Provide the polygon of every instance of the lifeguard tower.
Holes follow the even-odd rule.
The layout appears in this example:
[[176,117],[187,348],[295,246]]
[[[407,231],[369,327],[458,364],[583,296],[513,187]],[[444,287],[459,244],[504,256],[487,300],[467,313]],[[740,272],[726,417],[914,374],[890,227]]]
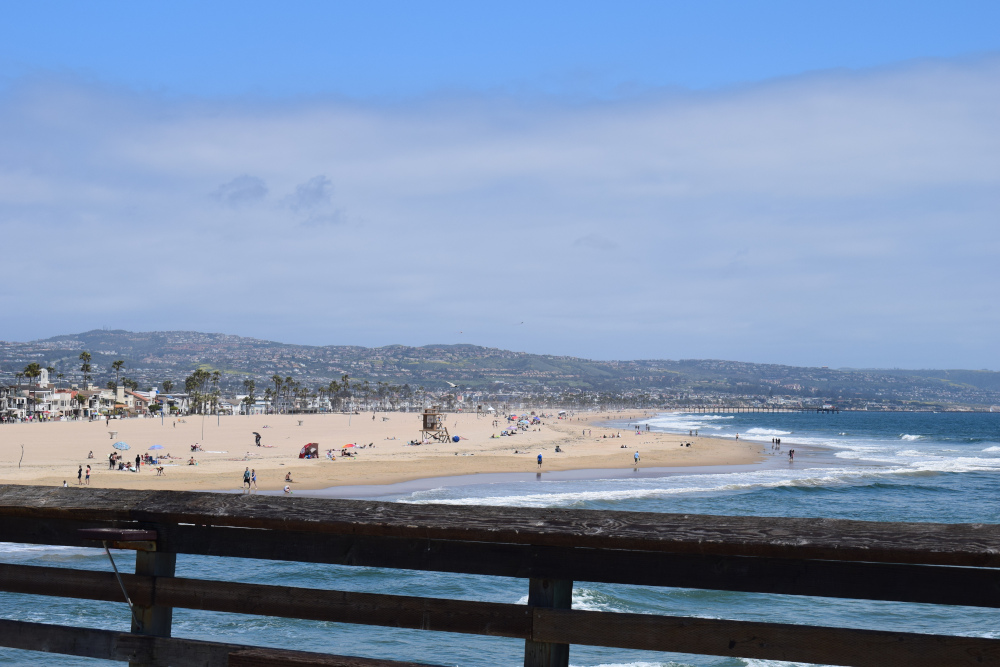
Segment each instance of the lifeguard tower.
[[421,416],[422,418],[421,440],[432,440],[440,442],[447,442],[450,438],[448,431],[445,425],[444,416],[440,411],[440,406],[434,406],[426,408]]

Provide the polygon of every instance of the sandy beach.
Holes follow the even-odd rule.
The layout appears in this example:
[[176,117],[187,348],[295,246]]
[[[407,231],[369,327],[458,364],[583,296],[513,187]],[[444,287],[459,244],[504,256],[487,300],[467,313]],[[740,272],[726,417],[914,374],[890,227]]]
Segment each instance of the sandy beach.
[[[473,414],[448,413],[446,424],[451,434],[462,437],[461,441],[413,446],[406,444],[419,436],[420,415],[410,413],[344,414],[311,415],[191,416],[180,419],[134,419],[87,422],[59,422],[0,426],[0,484],[77,485],[78,466],[92,465],[90,486],[104,488],[239,491],[246,466],[255,470],[259,490],[282,490],[289,472],[293,490],[316,490],[335,486],[389,484],[433,477],[509,472],[538,472],[537,454],[543,454],[542,471],[633,468],[634,452],[640,451],[640,467],[740,465],[762,460],[764,445],[743,442],[609,428],[599,425],[610,419],[641,419],[653,413],[627,411],[618,413],[580,413],[564,419],[544,418],[543,424],[509,437],[497,437],[507,422]],[[134,461],[136,454],[168,455],[162,476],[145,464],[138,473],[108,469],[108,457],[116,440],[130,444],[124,459]],[[319,443],[320,459],[298,459],[301,448],[308,442]],[[352,459],[339,456],[342,446],[355,442]],[[333,462],[325,457],[327,448],[338,454]],[[261,447],[256,446],[253,432],[261,433]],[[195,442],[205,451],[190,451]],[[161,450],[148,450],[153,444],[163,445]],[[187,464],[193,455],[197,465]]]

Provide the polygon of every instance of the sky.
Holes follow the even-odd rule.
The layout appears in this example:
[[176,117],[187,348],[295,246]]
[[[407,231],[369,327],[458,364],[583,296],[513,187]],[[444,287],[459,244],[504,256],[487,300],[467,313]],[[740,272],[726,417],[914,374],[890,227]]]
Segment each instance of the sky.
[[835,367],[1000,368],[998,291],[1000,228],[1000,3],[990,2],[664,2],[69,3],[3,3],[0,53],[0,339],[22,341],[98,328],[221,332],[295,343],[360,345],[464,343],[600,359],[707,358]]

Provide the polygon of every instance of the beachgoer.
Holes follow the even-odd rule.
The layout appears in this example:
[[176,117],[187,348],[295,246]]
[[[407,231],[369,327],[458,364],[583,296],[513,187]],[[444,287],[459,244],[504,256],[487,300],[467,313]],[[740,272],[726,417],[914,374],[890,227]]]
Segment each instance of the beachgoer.
[[634,463],[636,464],[640,461],[640,457],[638,452],[637,450],[634,454]]
[[81,464],[78,470],[78,485],[83,483],[82,482],[83,468]]
[[285,480],[287,482],[293,482],[290,471],[286,473]]
[[68,484],[66,480],[64,480],[63,485],[64,488],[68,488]]
[[251,486],[251,475],[249,467],[246,467],[245,471],[243,475],[243,484],[245,492],[249,493]]
[[114,468],[115,460],[115,453],[113,452],[109,454],[109,469],[113,469]]
[[738,441],[739,439],[739,435],[740,434],[736,433],[736,438],[734,438]]
[[140,467],[141,459],[140,455],[137,454],[135,460],[135,471],[138,472]]
[[256,479],[255,469],[251,471],[251,478],[252,486],[253,490],[257,490],[257,486]]
[[284,489],[284,493],[287,494],[291,494],[292,492],[289,486],[285,484]]
[[91,450],[88,454],[88,459],[93,459],[94,457],[93,451]]
[[537,457],[537,464],[539,468],[541,468],[543,460],[542,454],[540,452]]
[[789,450],[789,461],[792,461],[794,457],[794,450]]
[[86,467],[85,476],[85,484],[88,485],[90,484],[91,468],[92,467],[88,464]]

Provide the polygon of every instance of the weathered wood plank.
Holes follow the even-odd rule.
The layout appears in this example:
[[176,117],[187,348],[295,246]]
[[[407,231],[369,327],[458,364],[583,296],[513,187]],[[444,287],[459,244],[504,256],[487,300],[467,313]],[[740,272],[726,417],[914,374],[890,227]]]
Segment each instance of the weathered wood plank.
[[[161,551],[206,555],[283,560],[530,578],[568,578],[581,581],[846,598],[989,607],[1000,607],[1000,569],[975,568],[700,555],[437,540],[343,536],[336,535],[191,526],[161,526]],[[72,535],[77,522],[44,522],[44,534],[38,530],[39,522],[0,516],[0,536],[11,541],[75,545],[63,536]]]
[[293,652],[268,649],[250,649],[230,654],[228,663],[229,667],[429,667],[426,663],[416,663],[336,656],[316,656],[316,654],[305,654],[297,655]]
[[4,486],[0,488],[0,515],[30,518],[180,523],[336,534],[653,551],[707,555],[724,555],[1000,567],[1000,526],[978,524],[882,523],[812,518],[738,517],[574,510],[400,504],[369,501],[157,491],[87,489],[87,493],[55,487]]
[[230,656],[235,654],[249,660],[255,655],[269,656],[274,662],[265,663],[255,662],[234,663],[242,667],[249,667],[263,664],[304,667],[311,665],[327,667],[418,667],[413,663],[271,649],[235,644],[137,635],[97,629],[60,626],[0,619],[0,646],[35,651],[119,661],[144,661],[157,665],[175,667],[225,667],[230,664]]
[[[528,605],[533,608],[540,607],[567,609],[571,607],[572,598],[573,582],[568,580],[538,579],[529,579],[529,588]],[[533,635],[525,640],[524,667],[568,667],[570,646],[565,643],[555,643],[536,640]]]
[[[131,629],[133,633],[162,637],[171,637],[173,608],[158,601],[158,583],[167,580],[175,575],[176,553],[158,553],[154,551],[138,551],[136,555],[135,574],[146,581],[150,591],[151,604],[140,605],[133,602],[136,616],[133,620]],[[131,661],[130,667],[155,667],[155,663]]]
[[[157,606],[369,625],[518,638],[529,638],[531,615],[529,606],[524,605],[363,593],[180,578],[143,576],[123,574],[123,582],[136,605],[151,605],[154,595]],[[0,564],[0,590],[10,592],[124,602],[114,574],[84,570]]]
[[622,648],[859,667],[983,667],[1000,665],[1000,640],[990,639],[780,624],[651,615],[534,608],[533,636],[544,641]]

